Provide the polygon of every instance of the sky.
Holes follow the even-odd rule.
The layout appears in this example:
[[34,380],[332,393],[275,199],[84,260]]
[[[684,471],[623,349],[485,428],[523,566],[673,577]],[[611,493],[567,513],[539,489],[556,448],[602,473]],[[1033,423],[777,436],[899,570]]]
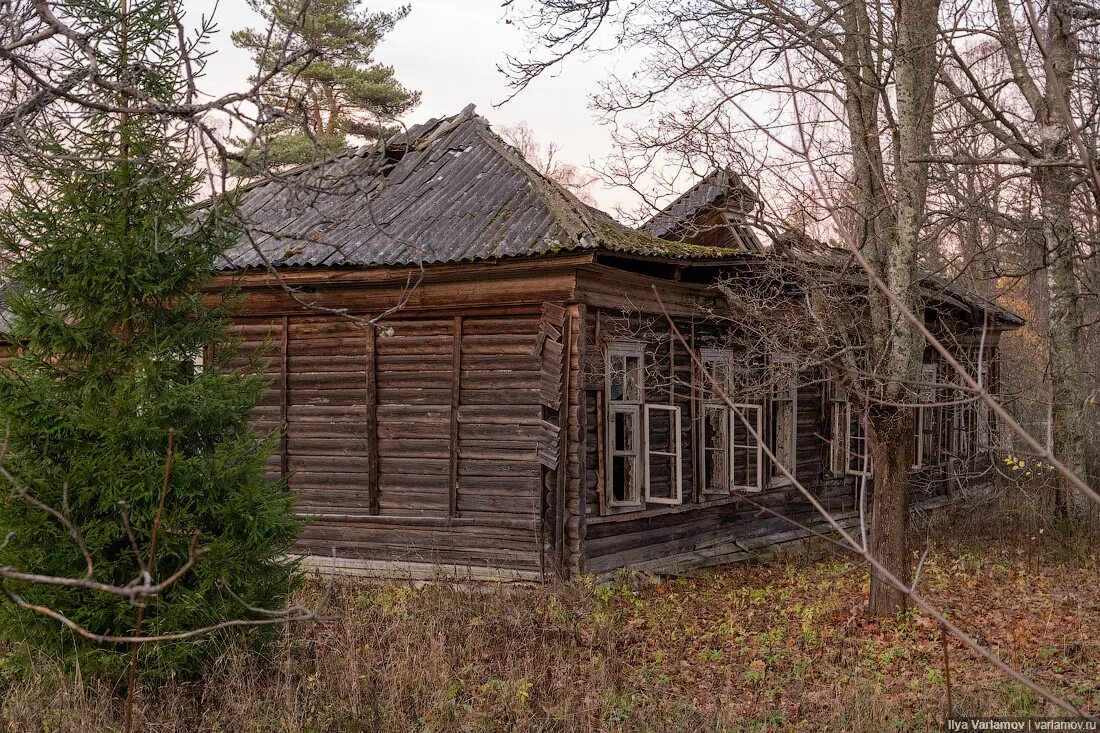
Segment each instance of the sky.
[[[402,121],[411,125],[429,118],[453,115],[472,102],[494,128],[526,121],[541,143],[554,142],[560,150],[559,159],[581,166],[596,165],[611,151],[611,136],[588,108],[588,97],[597,90],[598,82],[624,61],[607,58],[569,60],[560,71],[539,79],[514,99],[499,106],[512,92],[497,67],[504,65],[507,55],[525,53],[525,36],[518,23],[508,23],[509,16],[499,0],[409,0],[412,11],[382,42],[376,52],[376,60],[394,67],[397,77],[408,87],[422,92],[422,103]],[[243,88],[252,66],[248,54],[234,47],[228,35],[236,29],[264,26],[243,0],[184,0],[190,26],[197,27],[200,17],[213,15],[219,31],[211,38],[211,50],[216,52],[207,69],[205,92],[220,94]],[[633,204],[634,198],[628,192],[596,187],[592,194],[604,209]],[[366,4],[370,10],[392,10],[404,3],[396,0],[374,0]]]

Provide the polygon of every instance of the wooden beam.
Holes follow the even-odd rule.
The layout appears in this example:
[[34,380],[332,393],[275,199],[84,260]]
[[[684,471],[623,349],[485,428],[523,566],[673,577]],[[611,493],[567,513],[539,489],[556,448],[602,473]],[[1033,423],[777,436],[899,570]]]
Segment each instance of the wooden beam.
[[571,384],[571,365],[573,326],[573,314],[567,310],[562,331],[562,366],[561,395],[559,407],[559,457],[557,471],[555,522],[555,539],[557,550],[559,571],[564,577],[564,571],[567,565],[568,555],[565,526],[568,467],[568,447],[569,433],[568,416],[571,405],[569,392]]
[[[606,515],[608,507],[605,482],[606,461],[605,452],[606,447],[605,424],[605,395],[602,389],[595,394],[596,400],[596,435],[597,439],[596,484],[600,516]],[[603,366],[603,373],[606,374],[607,366],[603,361],[602,330],[601,326],[602,312],[599,308],[594,308],[595,325],[594,330],[594,346]]]
[[367,325],[365,332],[366,391],[367,471],[368,508],[370,514],[375,515],[379,514],[378,430],[377,415],[377,366],[376,327]]
[[696,326],[695,319],[693,315],[690,319],[689,346],[690,380],[690,442],[692,473],[692,487],[693,501],[699,503],[702,499],[700,471],[704,468],[700,453],[701,437],[700,433],[701,423],[700,406],[701,399],[699,374],[692,355],[696,353]]
[[578,510],[578,564],[577,571],[582,575],[585,571],[585,556],[584,539],[586,535],[587,517],[587,478],[588,458],[587,445],[588,437],[586,403],[589,398],[585,390],[586,381],[588,350],[586,309],[583,304],[576,306],[579,323],[577,392],[578,396],[577,415],[578,440],[575,448],[578,456],[577,504]]
[[213,282],[204,286],[203,290],[220,290],[230,285],[234,287],[281,287],[289,285],[314,285],[318,286],[364,284],[393,284],[406,285],[411,281],[419,281],[421,285],[441,281],[471,280],[482,281],[486,276],[509,277],[527,273],[543,275],[556,269],[567,269],[595,262],[595,256],[592,252],[551,257],[429,265],[424,267],[407,266],[278,268],[277,275],[263,268],[219,274]]
[[458,418],[461,383],[462,323],[462,315],[454,315],[452,360],[451,403],[450,438],[450,476],[449,489],[448,516],[453,517],[459,516],[458,507],[458,477],[459,443]]
[[286,482],[289,472],[288,443],[288,434],[289,430],[288,421],[289,365],[289,316],[282,316],[280,340],[281,350],[281,381],[280,414],[281,433],[280,440],[280,477]]

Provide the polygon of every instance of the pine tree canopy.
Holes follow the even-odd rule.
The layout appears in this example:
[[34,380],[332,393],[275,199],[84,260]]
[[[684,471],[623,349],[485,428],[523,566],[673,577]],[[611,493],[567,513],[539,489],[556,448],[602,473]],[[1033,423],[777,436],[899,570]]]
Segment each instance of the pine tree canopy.
[[[147,552],[158,510],[170,430],[174,436],[166,503],[151,575],[160,581],[185,564],[194,532],[208,554],[145,610],[143,634],[178,632],[254,615],[242,604],[278,609],[298,580],[297,567],[285,558],[299,528],[286,487],[263,476],[271,439],[255,436],[249,414],[265,387],[257,370],[229,370],[226,332],[231,302],[201,295],[200,287],[211,279],[216,256],[237,237],[232,217],[216,206],[197,213],[193,205],[201,190],[193,139],[186,127],[154,114],[69,108],[27,125],[28,149],[0,216],[0,246],[11,265],[4,275],[17,284],[8,304],[12,317],[9,339],[22,348],[0,372],[0,428],[7,435],[0,460],[17,482],[6,482],[0,502],[0,564],[29,572],[80,578],[87,572],[83,555],[58,519],[27,500],[24,493],[68,516],[80,533],[93,560],[95,580],[123,586],[141,576],[138,550]],[[144,2],[130,10],[123,24],[114,0],[84,0],[68,21],[91,31],[103,76],[124,80],[163,102],[179,102],[185,92],[174,28],[164,2]],[[115,669],[129,660],[129,649],[94,647],[52,621],[0,600],[0,632],[29,649],[82,658],[82,669]],[[126,599],[85,590],[7,583],[9,591],[60,612],[94,633],[128,634],[135,631],[135,608]],[[145,647],[143,665],[150,674],[194,674],[216,649],[210,638]],[[121,106],[120,96],[90,85],[84,92],[107,108]]]
[[358,0],[250,0],[250,4],[267,22],[263,29],[233,32],[232,39],[237,46],[253,53],[260,74],[270,73],[281,59],[312,49],[317,56],[283,67],[264,88],[267,101],[279,117],[261,130],[261,148],[249,161],[273,166],[300,163],[346,148],[349,135],[372,140],[393,132],[386,124],[418,105],[420,94],[405,88],[395,77],[393,68],[372,60],[377,44],[409,11],[408,5],[391,12],[369,12],[358,8]]

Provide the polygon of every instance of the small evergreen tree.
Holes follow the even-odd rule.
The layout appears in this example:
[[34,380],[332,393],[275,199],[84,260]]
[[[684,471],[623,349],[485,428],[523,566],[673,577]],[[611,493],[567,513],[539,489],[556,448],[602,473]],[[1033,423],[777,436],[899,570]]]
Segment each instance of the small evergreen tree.
[[[0,373],[0,429],[7,435],[0,462],[17,479],[0,498],[0,564],[38,573],[79,578],[86,574],[85,558],[57,518],[25,498],[21,491],[70,518],[88,547],[96,580],[122,586],[138,578],[154,532],[171,431],[174,437],[166,499],[151,571],[160,581],[186,564],[194,531],[207,552],[190,571],[144,610],[143,635],[179,632],[252,615],[243,604],[278,609],[297,581],[298,569],[284,557],[298,531],[286,487],[263,476],[268,443],[254,435],[249,414],[265,387],[261,375],[196,363],[206,347],[226,341],[227,301],[210,302],[197,291],[212,275],[215,259],[238,234],[216,207],[196,216],[193,206],[201,182],[187,128],[142,110],[120,113],[82,107],[26,129],[31,146],[0,218],[0,245],[14,263],[6,274],[12,281],[10,337],[23,349]],[[110,0],[83,0],[71,22],[92,30],[101,75],[133,85],[166,104],[182,100],[181,56],[166,2],[141,3],[120,24],[118,5]],[[6,587],[31,602],[60,612],[89,631],[117,635],[135,632],[135,607],[123,598],[84,590],[10,582]],[[46,618],[0,601],[0,632],[35,649],[81,654],[84,668],[117,669],[129,661],[129,649],[95,647]],[[141,663],[146,672],[188,674],[200,672],[214,645],[198,637],[184,642],[155,645]],[[85,93],[106,107],[120,106],[120,96],[90,85]]]
[[377,63],[372,58],[377,44],[409,11],[408,5],[391,12],[372,13],[358,9],[358,0],[248,0],[272,29],[234,31],[231,38],[237,46],[253,53],[260,75],[268,74],[282,61],[280,56],[291,56],[312,49],[319,58],[304,57],[299,63],[283,64],[263,90],[271,106],[282,116],[261,130],[261,150],[250,156],[250,162],[275,166],[300,163],[346,148],[348,134],[371,140],[394,132],[384,124],[418,105],[420,93],[408,90],[395,79],[393,68]]

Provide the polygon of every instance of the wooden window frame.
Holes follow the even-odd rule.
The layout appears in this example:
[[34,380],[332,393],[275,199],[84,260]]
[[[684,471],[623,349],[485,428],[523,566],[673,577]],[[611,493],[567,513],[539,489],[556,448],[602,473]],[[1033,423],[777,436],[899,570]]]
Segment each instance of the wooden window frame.
[[[732,460],[732,414],[726,402],[718,398],[708,378],[702,374],[701,407],[699,413],[697,429],[699,434],[699,475],[700,496],[706,498],[729,496],[732,492],[732,479],[733,475]],[[727,398],[732,401],[734,352],[728,349],[709,347],[698,350],[704,372],[708,373],[719,383]],[[708,448],[706,437],[708,428],[707,415],[711,412],[719,412],[720,418],[714,423],[721,426],[724,431],[722,445],[717,452],[723,456],[724,463],[725,485],[717,489],[708,486],[709,475],[706,469],[708,452],[715,452],[716,449]],[[718,373],[716,365],[721,366],[724,375]]]
[[[605,378],[607,440],[606,445],[606,459],[605,504],[610,509],[644,509],[643,478],[644,445],[642,434],[642,408],[645,397],[645,344],[637,341],[616,341],[608,344]],[[624,397],[637,397],[633,399],[613,400],[612,375],[614,362],[618,358],[635,358],[639,361],[632,379],[637,391],[635,395],[627,395],[629,379],[624,373]],[[624,499],[616,500],[614,493],[614,467],[616,458],[628,458],[634,460],[630,486],[626,487]],[[630,415],[631,429],[634,440],[630,450],[616,450],[616,421],[614,417],[618,414]]]
[[[731,436],[730,431],[732,426],[730,409],[723,403],[710,401],[705,401],[700,412],[700,438],[699,443],[700,461],[699,478],[702,497],[727,496],[731,493],[732,476],[731,455]],[[718,489],[714,489],[708,486],[709,477],[706,460],[708,451],[714,452],[716,450],[707,447],[707,417],[708,411],[718,411],[722,417],[714,424],[722,426],[724,433],[723,446],[716,451],[724,457],[725,465],[726,485]]]
[[[845,475],[869,478],[873,478],[873,463],[870,456],[866,430],[858,416],[854,414],[851,403],[846,400],[845,421],[846,434],[845,439]],[[852,428],[854,417],[860,426],[860,435],[856,437]],[[857,469],[852,468],[852,458],[858,459],[863,468]],[[856,440],[862,443],[862,449],[855,447]]]
[[846,391],[830,380],[829,385],[829,414],[830,424],[829,469],[832,476],[843,476],[847,475],[849,465],[850,431],[849,411],[850,407]]
[[784,390],[786,397],[779,397],[781,391],[778,384],[774,386],[768,399],[769,415],[771,422],[769,433],[772,452],[776,459],[770,467],[769,486],[782,486],[792,483],[779,469],[780,455],[778,410],[780,405],[789,405],[790,413],[790,455],[786,466],[791,475],[797,475],[798,441],[798,402],[799,398],[797,362],[793,355],[783,354],[772,358],[772,364],[784,364],[791,369],[789,386]]
[[[925,456],[925,445],[926,423],[933,418],[933,411],[941,408],[920,406],[916,410],[914,426],[915,447],[913,469],[923,469],[936,467],[941,464],[928,462],[929,456]],[[920,373],[920,383],[919,404],[932,404],[938,401],[936,385],[938,378],[938,368],[934,362],[922,362]],[[938,435],[932,434],[930,449],[934,450],[941,442]],[[942,415],[937,429],[943,431]]]
[[[983,399],[979,399],[974,405],[976,414],[975,419],[975,435],[974,454],[991,450],[993,446],[993,413],[988,403]],[[978,368],[979,383],[984,390],[991,393],[992,386],[990,382],[992,371],[988,363],[981,363]]]
[[[737,491],[755,493],[763,491],[764,487],[764,466],[765,458],[761,441],[763,437],[763,410],[760,404],[741,403],[732,405],[734,409],[730,411],[730,425],[728,429],[729,456],[728,460],[730,476],[729,481],[731,491]],[[756,452],[756,480],[754,484],[736,484],[736,471],[737,467],[736,454],[739,449]],[[749,411],[755,411],[755,439],[746,431],[750,443],[740,444],[736,442],[736,431],[735,426],[743,420],[752,420],[748,416]]]
[[[644,450],[644,478],[645,502],[666,505],[678,505],[683,503],[681,447],[681,407],[663,404],[645,404],[644,408],[643,433],[645,445]],[[651,455],[664,456],[672,459],[674,468],[674,497],[668,498],[651,496],[651,488],[650,459]],[[670,445],[674,451],[655,451],[650,444],[650,416],[653,411],[663,411],[671,413],[670,430]]]

